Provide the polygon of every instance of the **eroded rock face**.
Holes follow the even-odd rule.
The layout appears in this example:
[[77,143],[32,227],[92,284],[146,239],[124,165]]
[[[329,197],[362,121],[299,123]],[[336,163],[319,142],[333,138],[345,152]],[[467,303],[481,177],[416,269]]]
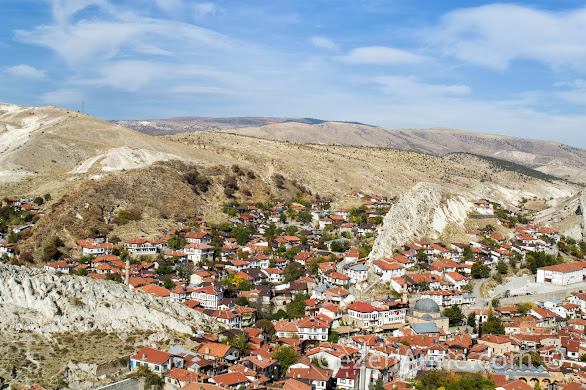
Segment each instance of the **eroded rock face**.
[[402,195],[399,200],[390,210],[384,219],[371,253],[368,259],[373,260],[392,256],[394,249],[407,242],[423,237],[436,238],[449,223],[463,224],[469,210],[473,207],[472,203],[461,196],[448,194],[441,186],[431,183],[421,182]]
[[149,330],[162,333],[168,330],[184,333],[190,333],[204,325],[215,325],[199,313],[182,305],[146,293],[130,291],[127,287],[120,283],[75,276],[52,274],[36,269],[0,264],[0,323],[3,329],[20,330],[39,332],[82,332],[96,330],[111,332],[131,332],[135,330]]

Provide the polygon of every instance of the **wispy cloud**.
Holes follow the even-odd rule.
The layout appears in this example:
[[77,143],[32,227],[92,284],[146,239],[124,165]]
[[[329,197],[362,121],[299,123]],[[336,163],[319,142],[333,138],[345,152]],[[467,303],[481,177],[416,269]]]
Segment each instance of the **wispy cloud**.
[[195,3],[193,6],[196,18],[201,18],[206,16],[215,14],[217,10],[217,8],[215,4],[211,2],[201,2],[199,3]]
[[461,96],[470,94],[471,90],[469,86],[463,85],[451,85],[431,84],[418,81],[416,77],[412,76],[407,77],[395,76],[381,76],[373,78],[373,82],[382,88],[385,94],[405,99],[426,100],[435,98],[441,96]]
[[179,10],[182,6],[183,5],[181,0],[155,0],[156,3],[158,7],[167,12],[173,12]]
[[53,105],[66,105],[79,104],[83,99],[83,92],[79,90],[75,89],[69,89],[61,89],[45,93],[41,96],[41,100],[44,104]]
[[336,57],[336,59],[342,62],[350,64],[388,65],[408,64],[424,62],[427,59],[423,56],[417,55],[404,50],[382,46],[371,46],[367,47],[355,48],[345,55]]
[[330,50],[334,50],[338,47],[335,42],[330,39],[324,37],[316,36],[311,38],[311,43],[315,46],[320,48],[324,48]]
[[499,70],[506,69],[512,61],[519,59],[528,59],[538,61],[553,67],[567,66],[582,71],[586,71],[586,33],[586,9],[560,12],[551,12],[510,4],[493,4],[478,7],[455,10],[443,16],[438,26],[423,33],[428,44],[437,45],[445,54],[470,63]]
[[190,24],[180,22],[134,16],[128,17],[124,20],[81,20],[65,26],[61,25],[45,25],[39,26],[32,30],[16,30],[15,35],[17,40],[50,48],[60,55],[71,67],[75,68],[90,63],[101,62],[123,55],[127,56],[142,52],[146,48],[150,48],[151,54],[165,54],[171,52],[169,47],[184,50],[194,50],[202,47],[227,49],[236,44],[230,38],[211,30]]
[[5,67],[4,70],[5,72],[15,77],[26,79],[35,80],[43,79],[47,77],[47,73],[45,70],[37,69],[29,65],[22,64],[17,66]]

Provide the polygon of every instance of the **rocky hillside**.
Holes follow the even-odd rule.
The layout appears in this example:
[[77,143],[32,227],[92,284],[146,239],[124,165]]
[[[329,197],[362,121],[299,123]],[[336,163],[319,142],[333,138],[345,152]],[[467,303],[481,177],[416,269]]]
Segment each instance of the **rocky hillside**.
[[58,187],[63,181],[71,183],[91,176],[148,166],[157,161],[166,161],[172,159],[180,159],[185,161],[213,163],[223,161],[201,150],[197,155],[190,149],[100,120],[87,115],[55,107],[25,107],[0,103],[0,191],[4,193],[24,193],[28,190],[46,187],[48,191]]
[[469,211],[473,208],[473,204],[463,196],[448,193],[445,188],[435,184],[421,182],[408,191],[404,193],[387,214],[379,231],[369,258],[371,260],[393,256],[393,251],[406,243],[411,242],[422,237],[437,239],[444,230],[448,224],[455,224],[463,227]]
[[470,131],[443,128],[421,129],[388,129],[356,124],[333,122],[328,122],[313,125],[300,123],[280,123],[257,127],[224,130],[232,133],[268,139],[298,143],[309,143],[381,147],[415,151],[442,156],[449,153],[462,152],[488,156],[515,162],[555,176],[568,178],[575,181],[586,182],[586,149],[573,147],[554,142],[479,133]]
[[3,331],[54,332],[84,332],[96,330],[108,332],[155,331],[153,339],[165,337],[166,332],[171,331],[190,334],[195,330],[201,330],[212,325],[199,313],[180,304],[175,304],[149,294],[129,291],[123,284],[84,277],[55,275],[36,269],[0,264],[0,278],[3,282],[0,286],[0,306],[2,313],[0,320]]
[[566,198],[553,199],[548,202],[548,206],[545,210],[541,211],[535,215],[535,220],[539,223],[543,223],[556,229],[566,235],[578,240],[586,241],[586,188],[570,197]]
[[116,362],[145,345],[154,346],[185,342],[194,331],[210,331],[216,329],[217,324],[210,322],[199,313],[182,305],[141,292],[132,292],[119,283],[82,277],[48,274],[40,270],[0,264],[0,323],[2,339],[0,343],[0,375],[13,384],[38,384],[46,388],[62,388],[87,389],[96,388],[96,383],[109,380],[95,368],[99,366],[125,366]]

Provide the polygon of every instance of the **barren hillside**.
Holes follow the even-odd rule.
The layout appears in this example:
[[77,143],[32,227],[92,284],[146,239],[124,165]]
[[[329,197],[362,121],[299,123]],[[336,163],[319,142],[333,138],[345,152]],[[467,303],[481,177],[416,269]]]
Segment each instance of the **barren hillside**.
[[[259,170],[262,177],[268,181],[276,172],[301,182],[312,191],[323,195],[340,196],[354,190],[361,190],[370,193],[381,193],[388,196],[397,196],[422,181],[442,184],[448,187],[466,189],[476,194],[494,195],[509,205],[524,197],[565,197],[575,193],[578,187],[560,182],[550,182],[502,168],[483,158],[467,154],[439,156],[394,149],[310,144],[295,144],[259,139],[250,137],[209,132],[176,134],[165,138],[206,150]],[[540,172],[533,172],[539,177]]]
[[[0,115],[1,139],[4,151],[0,156],[0,169],[3,179],[0,185],[0,195],[40,195],[49,192],[55,199],[46,206],[46,214],[17,248],[37,253],[54,233],[70,244],[94,230],[118,235],[123,239],[138,236],[156,236],[159,229],[168,229],[170,221],[177,217],[201,216],[213,221],[221,219],[220,206],[232,196],[242,200],[264,200],[271,195],[290,200],[298,190],[309,196],[340,198],[354,190],[395,197],[421,182],[436,183],[447,192],[464,196],[469,201],[485,196],[513,209],[522,198],[547,200],[559,203],[577,193],[581,188],[524,167],[463,153],[439,156],[404,150],[376,147],[359,147],[281,142],[218,132],[191,132],[155,137],[143,134],[84,115],[53,107],[36,108],[2,105]],[[340,132],[339,139],[351,128],[353,134],[374,129],[360,125],[325,123],[308,127],[315,130],[320,126]],[[139,209],[142,219],[121,227],[111,219],[119,210]],[[227,182],[234,182],[234,194],[226,192]],[[196,170],[196,176],[187,173]]]
[[387,129],[355,124],[332,122],[326,122],[321,124],[281,123],[257,127],[223,130],[232,133],[268,139],[298,143],[308,143],[382,147],[422,152],[440,156],[455,152],[463,152],[493,157],[511,161],[539,170],[546,173],[576,181],[586,182],[586,149],[569,146],[554,142],[486,134],[469,131],[442,128],[422,129]]
[[144,167],[156,161],[165,161],[171,159],[179,159],[187,161],[212,163],[223,161],[203,151],[194,154],[191,148],[187,148],[131,130],[79,113],[56,107],[25,107],[0,103],[0,191],[10,193],[26,193],[28,189],[37,189],[46,186],[48,191],[55,188],[60,181],[72,181],[79,177],[85,179],[88,175]]

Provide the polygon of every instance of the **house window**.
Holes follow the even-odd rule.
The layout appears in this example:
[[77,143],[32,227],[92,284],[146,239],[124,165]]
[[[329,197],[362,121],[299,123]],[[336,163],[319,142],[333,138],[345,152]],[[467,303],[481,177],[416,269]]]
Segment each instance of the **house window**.
[[160,370],[160,366],[159,365],[155,365],[155,371],[159,371]]

